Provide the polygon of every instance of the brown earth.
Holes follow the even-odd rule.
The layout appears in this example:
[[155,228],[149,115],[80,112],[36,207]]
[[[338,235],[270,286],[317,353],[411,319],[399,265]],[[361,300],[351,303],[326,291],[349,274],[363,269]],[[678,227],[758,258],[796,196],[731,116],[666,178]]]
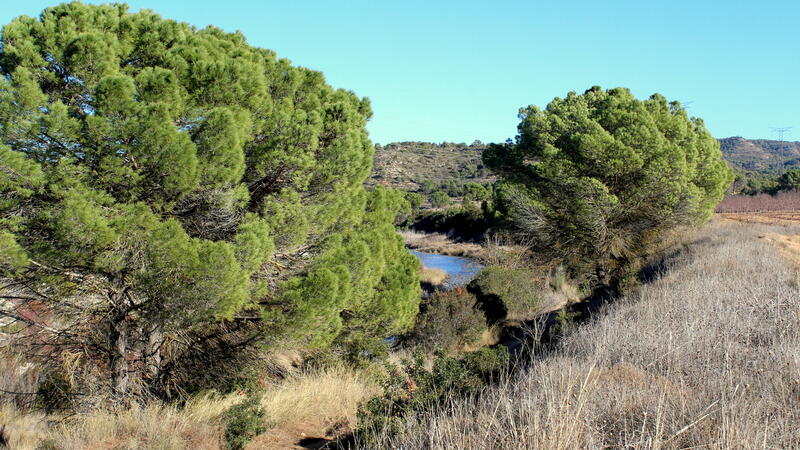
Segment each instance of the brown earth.
[[786,235],[775,233],[767,233],[759,235],[759,239],[764,239],[774,245],[778,249],[782,256],[799,267],[800,267],[800,234]]
[[[774,211],[772,212],[746,213],[724,213],[719,215],[725,219],[749,223],[756,223],[770,225],[778,225],[787,227],[794,226],[800,226],[800,211]],[[760,233],[757,238],[765,240],[777,248],[783,257],[800,267],[800,228],[797,233],[790,233],[786,234],[773,232]]]
[[730,213],[722,213],[720,216],[727,219],[750,223],[756,223],[772,225],[783,225],[785,226],[800,225],[800,211],[773,211],[769,212]]

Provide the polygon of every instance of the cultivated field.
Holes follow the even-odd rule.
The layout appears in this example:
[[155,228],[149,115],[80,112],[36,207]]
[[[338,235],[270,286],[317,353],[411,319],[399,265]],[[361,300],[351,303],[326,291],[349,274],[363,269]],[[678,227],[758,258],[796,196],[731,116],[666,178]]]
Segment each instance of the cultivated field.
[[725,218],[742,222],[772,225],[783,225],[787,226],[800,225],[800,192],[782,192],[776,195],[762,194],[753,196],[745,195],[728,196],[716,207],[716,212]]
[[726,196],[720,204],[714,209],[718,213],[800,213],[800,191],[790,191],[786,192],[781,192],[775,195],[761,194],[752,196],[748,195],[738,195]]

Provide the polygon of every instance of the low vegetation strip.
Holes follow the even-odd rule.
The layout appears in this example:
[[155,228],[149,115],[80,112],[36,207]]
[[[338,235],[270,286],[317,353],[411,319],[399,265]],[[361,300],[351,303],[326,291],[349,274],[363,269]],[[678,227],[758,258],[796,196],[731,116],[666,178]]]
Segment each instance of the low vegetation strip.
[[445,409],[428,411],[406,422],[404,431],[382,443],[384,448],[697,448],[797,448],[800,444],[800,319],[800,274],[765,240],[757,237],[765,234],[786,235],[798,232],[792,228],[717,222],[707,227],[665,265],[662,277],[614,303],[595,320],[568,333],[555,349],[533,364],[529,370],[507,384],[490,390],[478,399],[454,401]]
[[721,203],[716,207],[715,211],[719,213],[738,213],[761,212],[800,212],[800,191],[789,191],[787,192],[781,192],[775,195],[766,194],[750,195],[734,195],[725,197]]
[[800,225],[800,210],[796,211],[780,211],[749,213],[725,213],[720,215],[724,218],[741,222],[757,223],[769,225],[786,225],[784,226]]

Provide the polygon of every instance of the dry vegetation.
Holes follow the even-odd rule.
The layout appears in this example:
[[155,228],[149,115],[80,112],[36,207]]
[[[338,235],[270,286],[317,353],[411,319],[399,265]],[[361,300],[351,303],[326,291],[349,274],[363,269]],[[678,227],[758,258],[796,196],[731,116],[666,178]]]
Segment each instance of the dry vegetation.
[[523,374],[476,400],[456,400],[445,410],[429,412],[407,423],[404,433],[383,445],[388,448],[692,448],[797,448],[800,444],[800,287],[800,274],[765,240],[757,237],[764,234],[796,234],[798,229],[718,222],[706,229],[665,264],[663,277],[611,305],[595,320],[574,330]]
[[251,442],[249,449],[275,448],[291,448],[299,440],[316,438],[322,441],[339,436],[350,431],[356,422],[357,404],[379,394],[379,387],[365,375],[342,367],[335,367],[308,373],[270,388],[264,393],[262,401],[271,429]]
[[785,225],[787,226],[800,225],[800,211],[774,211],[770,212],[748,213],[725,213],[720,215],[725,218],[742,222],[754,223],[770,225]]
[[444,285],[448,277],[448,275],[445,271],[440,269],[423,266],[420,269],[420,282],[424,284],[428,284],[436,287]]
[[[407,422],[402,433],[382,443],[387,448],[593,448],[600,447],[663,448],[707,447],[712,448],[790,448],[800,446],[800,307],[800,272],[780,254],[789,257],[800,229],[719,221],[709,226],[666,263],[663,276],[610,306],[594,320],[572,330],[553,350],[542,352],[526,371],[492,389],[479,399],[455,399],[442,410],[430,411]],[[181,408],[153,404],[143,408],[134,407],[116,414],[104,412],[65,418],[34,413],[8,402],[0,406],[0,423],[5,424],[11,448],[35,448],[45,443],[57,449],[183,448],[188,449],[222,449],[223,412],[242,399],[241,394],[218,395],[197,396]],[[339,366],[322,370],[301,372],[287,367],[284,380],[264,385],[262,400],[269,431],[253,440],[248,448],[298,448],[298,441],[324,443],[355,428],[356,410],[358,403],[380,393],[380,389],[365,375]],[[5,358],[0,370],[3,389],[34,390],[37,374],[27,372],[18,359]],[[497,329],[484,335],[487,344],[498,342]]]
[[479,245],[474,243],[469,243],[457,242],[445,235],[440,233],[425,233],[409,230],[402,230],[400,234],[409,248],[426,253],[433,253],[450,256],[454,256],[477,257],[484,249]]
[[780,192],[774,196],[767,194],[761,194],[753,196],[743,195],[727,196],[716,209],[725,218],[742,222],[755,223],[771,225],[785,225],[789,226],[800,225],[800,192],[796,191]]
[[495,235],[488,235],[482,245],[472,242],[459,242],[442,233],[427,233],[410,230],[403,230],[399,232],[408,247],[416,251],[451,256],[460,256],[475,259],[486,265],[500,265],[514,267],[526,266],[530,264],[525,245],[519,245],[511,244],[509,240],[501,236]]
[[[207,450],[224,448],[221,438],[224,424],[221,418],[225,411],[243,399],[243,394],[235,393],[223,396],[212,394],[202,395],[191,399],[183,408],[154,404],[141,408],[135,406],[117,413],[98,411],[90,414],[71,417],[47,416],[40,413],[24,412],[8,402],[0,406],[0,423],[5,425],[11,449],[32,449],[46,445],[61,450],[96,449],[176,449]],[[358,403],[379,393],[379,388],[363,374],[341,367],[332,367],[322,370],[292,374],[282,382],[266,386],[261,396],[261,403],[266,413],[265,420],[269,430],[255,439],[248,448],[293,448],[299,440],[315,438],[324,441],[350,431],[355,424]]]
[[800,209],[800,191],[786,191],[773,195],[768,194],[748,195],[738,195],[726,196],[721,203],[717,206],[715,211],[719,213],[741,213],[764,212],[792,212],[796,214]]

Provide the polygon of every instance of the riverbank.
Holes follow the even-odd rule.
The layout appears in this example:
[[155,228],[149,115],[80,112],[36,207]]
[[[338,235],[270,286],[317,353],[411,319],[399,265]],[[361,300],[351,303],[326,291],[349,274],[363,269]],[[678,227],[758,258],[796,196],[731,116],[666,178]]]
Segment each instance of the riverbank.
[[411,230],[398,231],[408,248],[424,253],[431,253],[443,255],[476,258],[484,251],[481,245],[473,243],[458,242],[441,233],[423,233]]
[[470,258],[483,265],[517,265],[526,258],[527,251],[525,247],[506,243],[502,238],[492,237],[485,239],[482,243],[457,241],[441,233],[424,233],[411,230],[401,230],[399,232],[407,247],[418,252]]

